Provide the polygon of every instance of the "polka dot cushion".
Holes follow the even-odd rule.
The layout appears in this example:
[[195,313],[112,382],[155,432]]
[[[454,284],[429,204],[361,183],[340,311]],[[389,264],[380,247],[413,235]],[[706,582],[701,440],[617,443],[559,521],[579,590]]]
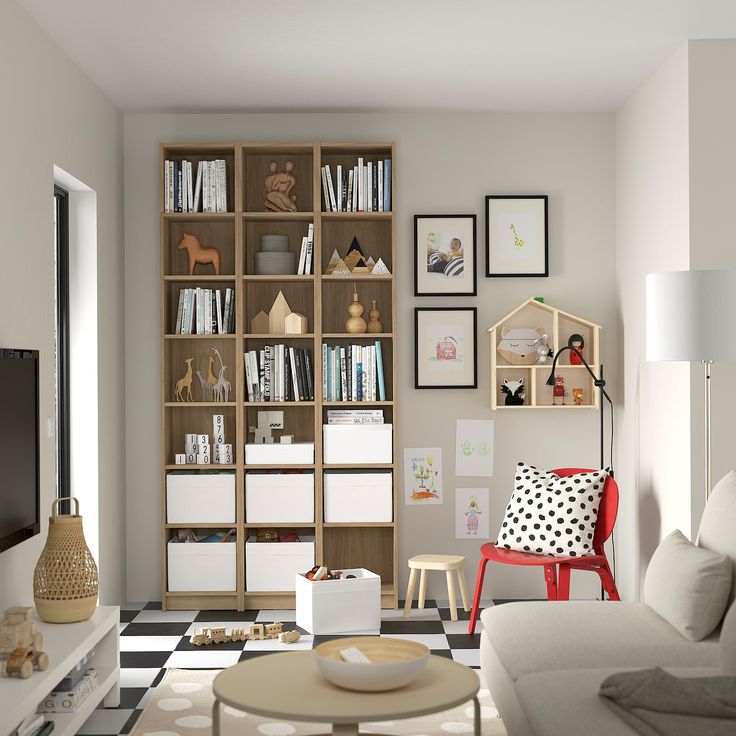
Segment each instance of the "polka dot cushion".
[[592,545],[600,500],[608,473],[604,470],[588,472],[562,477],[552,472],[538,469],[520,462],[516,470],[514,492],[506,509],[496,545],[506,549],[559,557],[593,555]]

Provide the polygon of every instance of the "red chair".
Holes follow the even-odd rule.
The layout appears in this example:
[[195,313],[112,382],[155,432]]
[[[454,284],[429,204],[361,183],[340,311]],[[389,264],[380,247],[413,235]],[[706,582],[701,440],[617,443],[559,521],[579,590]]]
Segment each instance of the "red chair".
[[[481,545],[481,554],[468,633],[474,634],[486,566],[489,560],[500,563],[527,566],[543,566],[548,600],[569,600],[570,574],[572,569],[593,571],[599,575],[603,587],[610,599],[616,601],[620,600],[613,576],[603,547],[613,531],[618,510],[619,496],[617,482],[610,477],[606,481],[599,507],[593,542],[594,555],[578,557],[554,557],[499,548],[492,542]],[[561,477],[591,471],[578,468],[563,468],[552,471]]]

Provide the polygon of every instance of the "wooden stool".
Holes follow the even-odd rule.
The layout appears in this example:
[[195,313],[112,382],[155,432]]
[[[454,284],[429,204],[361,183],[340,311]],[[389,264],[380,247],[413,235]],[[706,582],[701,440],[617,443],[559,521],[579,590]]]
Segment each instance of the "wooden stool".
[[427,570],[445,571],[446,573],[451,620],[458,620],[453,579],[453,571],[457,574],[464,609],[467,613],[470,609],[464,572],[464,557],[457,555],[443,555],[426,554],[414,556],[407,561],[410,569],[410,576],[407,589],[404,611],[404,618],[409,617],[412,604],[417,570],[421,570],[418,599],[418,608],[423,610],[425,602]]

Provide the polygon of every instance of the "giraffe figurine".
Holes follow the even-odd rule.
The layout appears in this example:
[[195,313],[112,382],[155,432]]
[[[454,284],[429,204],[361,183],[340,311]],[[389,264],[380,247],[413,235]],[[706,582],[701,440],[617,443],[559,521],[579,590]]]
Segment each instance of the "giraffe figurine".
[[199,381],[203,396],[203,401],[212,401],[213,385],[207,380],[203,377],[201,371],[197,370],[195,373]]
[[[231,387],[231,383],[224,377],[224,373],[227,367],[224,364],[220,353],[216,346],[213,346],[212,350],[217,357],[220,363],[220,367],[218,379],[213,387],[214,400],[220,402],[228,402],[229,394]],[[214,359],[211,355],[209,360],[214,361]]]
[[214,374],[212,369],[214,362],[214,357],[209,355],[208,360],[208,376],[207,380],[212,388],[218,382],[218,378]]
[[510,224],[510,229],[514,236],[514,243],[516,247],[520,249],[524,247],[525,241],[518,236],[514,223]]
[[[193,375],[192,370],[192,358],[186,358],[185,361],[187,368],[185,375],[176,382],[175,391],[175,397],[177,401],[193,401],[191,387]],[[182,394],[185,388],[186,390],[186,398],[184,398]]]

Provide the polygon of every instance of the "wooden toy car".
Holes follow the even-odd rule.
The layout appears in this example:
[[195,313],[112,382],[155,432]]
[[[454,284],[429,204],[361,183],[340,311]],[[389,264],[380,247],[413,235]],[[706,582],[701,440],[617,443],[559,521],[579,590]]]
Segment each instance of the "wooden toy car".
[[10,654],[4,664],[4,672],[6,676],[17,676],[23,679],[29,678],[35,668],[42,672],[48,668],[48,657],[46,653],[31,647],[16,647]]
[[288,644],[295,642],[299,640],[301,636],[300,632],[296,630],[292,630],[281,633],[279,636],[279,640],[281,643]]
[[32,616],[33,607],[13,607],[5,610],[4,617],[0,623],[0,654],[9,654],[18,647],[32,647],[37,650],[41,650],[43,645],[43,636],[38,630]]

